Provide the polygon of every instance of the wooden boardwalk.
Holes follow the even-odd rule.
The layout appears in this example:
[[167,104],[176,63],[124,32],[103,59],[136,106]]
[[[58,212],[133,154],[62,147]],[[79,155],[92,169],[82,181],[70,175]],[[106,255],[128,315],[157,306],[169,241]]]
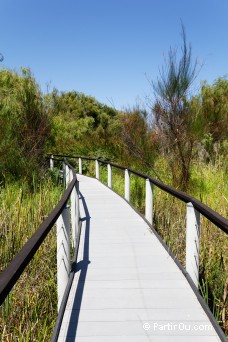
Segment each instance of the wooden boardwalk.
[[80,175],[78,174],[80,194],[80,208],[82,224],[81,236],[77,267],[62,323],[58,341],[99,342],[144,342],[148,341],[159,342],[214,342],[220,340],[210,322],[188,282],[176,264],[154,234],[149,230],[149,226],[132,208],[127,202],[97,180]]

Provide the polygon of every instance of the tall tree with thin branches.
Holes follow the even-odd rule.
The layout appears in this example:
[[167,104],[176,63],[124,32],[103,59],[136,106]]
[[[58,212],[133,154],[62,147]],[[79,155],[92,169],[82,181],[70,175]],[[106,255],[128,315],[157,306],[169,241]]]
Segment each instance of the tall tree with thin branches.
[[162,147],[167,157],[171,168],[174,185],[184,190],[187,188],[190,177],[190,164],[192,159],[193,145],[194,140],[191,128],[191,124],[193,119],[189,104],[190,94],[190,88],[197,75],[197,60],[193,61],[192,54],[191,44],[187,44],[185,29],[182,24],[181,30],[182,42],[181,55],[178,60],[178,50],[171,47],[168,54],[168,58],[167,62],[160,72],[160,76],[155,83],[152,83],[155,94],[155,103],[152,108],[154,115],[154,123],[160,135]]

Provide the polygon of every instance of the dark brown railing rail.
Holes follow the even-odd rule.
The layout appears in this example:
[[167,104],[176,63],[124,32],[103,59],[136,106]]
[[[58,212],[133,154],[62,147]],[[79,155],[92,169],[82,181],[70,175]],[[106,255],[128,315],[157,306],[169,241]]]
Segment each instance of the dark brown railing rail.
[[68,167],[72,170],[73,174],[73,179],[64,193],[60,201],[46,219],[42,223],[37,230],[33,235],[27,242],[20,251],[13,259],[4,271],[0,275],[0,305],[2,304],[14,285],[15,285],[20,276],[23,272],[26,267],[30,262],[38,249],[48,234],[62,212],[66,204],[77,181],[76,174],[72,166],[71,167],[68,163]]

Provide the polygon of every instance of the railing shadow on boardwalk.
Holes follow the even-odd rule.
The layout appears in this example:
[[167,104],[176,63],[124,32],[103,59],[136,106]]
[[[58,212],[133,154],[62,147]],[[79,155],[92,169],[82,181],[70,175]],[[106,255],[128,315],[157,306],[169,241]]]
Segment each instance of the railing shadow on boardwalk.
[[83,254],[83,259],[77,263],[76,268],[76,273],[80,271],[80,274],[74,300],[72,304],[72,309],[66,338],[66,342],[71,342],[75,341],[78,326],[78,322],[84,289],[86,278],[88,267],[90,263],[89,256],[89,249],[90,227],[90,216],[86,202],[84,198],[80,192],[80,198],[82,202],[85,214],[85,217],[80,219],[82,222],[85,221],[85,225]]

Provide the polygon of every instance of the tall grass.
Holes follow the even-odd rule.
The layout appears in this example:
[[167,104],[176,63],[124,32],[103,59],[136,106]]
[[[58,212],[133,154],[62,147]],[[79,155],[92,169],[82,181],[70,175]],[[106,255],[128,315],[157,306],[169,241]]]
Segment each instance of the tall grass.
[[[226,334],[228,335],[228,299],[227,295],[228,275],[228,239],[226,234],[219,229],[208,220],[202,216],[201,221],[202,230],[201,228],[200,261],[200,290],[205,300],[210,307],[212,312],[223,328]],[[220,160],[214,165],[209,163],[206,167],[201,164],[196,164],[193,170],[192,185],[195,184],[195,196],[223,216],[227,218],[228,210],[228,186],[227,188],[228,178],[225,165]]]
[[[56,271],[56,234],[54,226],[43,243],[11,292],[0,309],[0,342],[23,341],[49,341],[55,323],[57,312]],[[27,240],[31,237],[41,223],[58,202],[62,193],[62,188],[53,183],[50,177],[38,182],[35,179],[32,187],[34,191],[31,191],[31,185],[24,181],[15,183],[6,183],[4,188],[1,188],[0,197],[0,269],[2,272],[8,264],[19,251]]]
[[[227,235],[203,216],[201,215],[200,254],[200,264],[199,266],[200,280],[199,288],[204,299],[209,306],[213,314],[227,335],[228,333],[228,319],[227,302],[228,262],[228,242]],[[154,196],[154,226],[180,262],[185,266],[185,253],[186,249],[185,242],[186,232],[185,234],[186,218],[186,205],[182,202],[161,190],[155,187]],[[207,164],[195,162],[192,168],[192,173],[191,182],[188,193],[194,196],[220,214],[227,218],[227,201],[228,195],[226,165],[220,161],[215,164],[211,163]],[[165,160],[158,160],[157,168],[162,170],[162,178],[164,182],[171,183],[166,167]],[[160,162],[162,166],[158,167]]]

